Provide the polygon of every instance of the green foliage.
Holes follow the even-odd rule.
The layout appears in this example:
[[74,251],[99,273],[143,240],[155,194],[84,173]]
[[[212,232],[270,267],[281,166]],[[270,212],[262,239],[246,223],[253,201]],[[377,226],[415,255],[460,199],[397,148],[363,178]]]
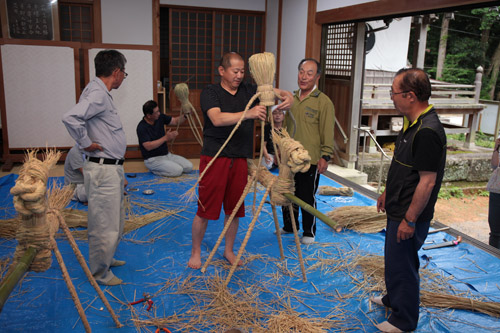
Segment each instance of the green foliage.
[[483,190],[481,190],[477,192],[477,194],[478,196],[487,197],[489,196],[489,191]]
[[[428,51],[425,58],[425,70],[435,79],[440,38],[446,38],[447,44],[446,56],[442,75],[440,79],[451,83],[464,84],[474,84],[476,67],[482,66],[484,70],[481,98],[489,99],[489,92],[491,88],[490,77],[487,73],[491,65],[491,60],[499,43],[500,35],[500,6],[469,10],[455,11],[454,18],[449,23],[448,35],[441,37],[441,25],[445,13],[438,14],[439,19],[429,25],[426,47]],[[409,60],[412,61],[414,43],[415,37],[412,33],[410,40]],[[500,90],[500,80],[497,80],[494,97]]]
[[[494,141],[495,141],[493,136],[486,134],[480,131],[476,131],[475,143],[476,145],[481,147],[490,148],[494,148]],[[464,132],[459,134],[448,134],[446,138],[464,142],[465,142],[465,136]]]
[[442,187],[439,192],[438,194],[438,198],[448,200],[453,197],[456,198],[462,198],[466,197],[462,189],[458,187]]

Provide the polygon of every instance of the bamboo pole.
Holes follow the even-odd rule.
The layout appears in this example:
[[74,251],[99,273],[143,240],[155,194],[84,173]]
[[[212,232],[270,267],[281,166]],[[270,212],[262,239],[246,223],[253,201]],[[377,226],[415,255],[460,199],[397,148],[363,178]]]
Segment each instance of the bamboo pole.
[[71,232],[66,224],[64,219],[57,210],[55,213],[58,219],[60,228],[62,229],[66,236],[77,258],[89,281],[96,291],[104,304],[108,311],[111,315],[117,327],[119,328],[123,326],[119,321],[117,317],[104,294],[100,288],[88,267],[83,256],[80,251],[71,233]]
[[331,227],[335,230],[337,226],[337,223],[335,222],[327,216],[319,211],[315,208],[305,202],[292,194],[288,193],[283,193],[283,197],[284,196],[289,200],[295,204],[299,206],[311,214],[318,218]]
[[256,179],[255,174],[247,184],[239,200],[232,213],[228,219],[216,243],[209,256],[202,267],[200,272],[204,273],[209,264],[218,248],[231,224],[237,212],[243,203],[245,198],[249,191],[253,183]]
[[63,277],[78,312],[84,326],[86,332],[91,332],[91,328],[84,311],[82,306],[75,288],[72,282],[59,249],[55,240],[53,240],[52,243],[53,250],[60,267]]
[[29,247],[25,252],[16,265],[13,269],[3,280],[0,286],[0,312],[2,311],[3,307],[9,296],[12,291],[20,280],[28,270],[36,255],[38,251],[33,247]]

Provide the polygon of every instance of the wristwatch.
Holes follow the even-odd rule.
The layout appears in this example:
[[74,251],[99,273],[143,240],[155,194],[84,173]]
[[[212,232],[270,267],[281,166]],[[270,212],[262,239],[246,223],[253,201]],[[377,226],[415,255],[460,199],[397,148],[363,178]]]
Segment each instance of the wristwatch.
[[405,217],[404,219],[410,227],[415,228],[416,224],[415,222],[407,220]]
[[322,157],[326,162],[330,162],[328,161],[332,158],[331,157],[327,155],[323,155]]

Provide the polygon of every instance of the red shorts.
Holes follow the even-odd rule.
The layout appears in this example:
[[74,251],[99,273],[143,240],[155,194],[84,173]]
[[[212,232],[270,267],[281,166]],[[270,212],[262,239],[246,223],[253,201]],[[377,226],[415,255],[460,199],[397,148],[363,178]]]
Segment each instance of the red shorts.
[[[220,215],[221,207],[223,204],[225,214],[229,216],[237,204],[242,194],[247,183],[248,171],[247,162],[246,158],[238,158],[218,157],[208,170],[199,183],[198,194],[199,198],[197,216],[211,220],[218,220]],[[201,174],[208,164],[212,159],[212,157],[201,155],[199,169]],[[236,213],[236,217],[245,217],[245,208],[243,203]]]

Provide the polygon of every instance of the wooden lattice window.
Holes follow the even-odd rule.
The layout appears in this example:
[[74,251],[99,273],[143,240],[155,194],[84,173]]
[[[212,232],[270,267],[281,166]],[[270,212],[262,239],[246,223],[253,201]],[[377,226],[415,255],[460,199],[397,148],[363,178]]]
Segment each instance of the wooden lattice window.
[[212,55],[212,13],[201,11],[171,10],[170,28],[171,34],[170,63],[171,81],[173,85],[180,82],[188,82],[190,89],[201,89],[205,86],[211,83],[211,77],[212,67],[211,63]]
[[350,77],[351,75],[352,64],[354,35],[355,27],[355,23],[349,23],[347,24],[339,24],[327,26],[325,68],[325,74],[328,75],[344,77]]
[[[240,53],[245,61],[253,54],[262,52],[263,36],[263,15],[216,13],[215,18],[214,62],[212,69],[216,70],[219,60],[225,52],[234,51]],[[251,80],[247,63],[245,79]],[[215,81],[219,81],[218,72],[215,72]]]
[[66,41],[89,42],[93,42],[93,18],[92,13],[93,9],[91,4],[59,3],[59,10],[60,32],[61,40]]
[[[217,68],[220,59],[225,52],[232,51],[239,52],[246,61],[252,54],[262,52],[263,48],[263,23],[264,15],[256,13],[233,13],[209,10],[185,10],[170,8],[170,48],[169,52],[170,82],[172,86],[180,82],[187,82],[190,89],[202,89],[208,84],[217,82],[219,78]],[[245,76],[250,79],[250,74]]]

